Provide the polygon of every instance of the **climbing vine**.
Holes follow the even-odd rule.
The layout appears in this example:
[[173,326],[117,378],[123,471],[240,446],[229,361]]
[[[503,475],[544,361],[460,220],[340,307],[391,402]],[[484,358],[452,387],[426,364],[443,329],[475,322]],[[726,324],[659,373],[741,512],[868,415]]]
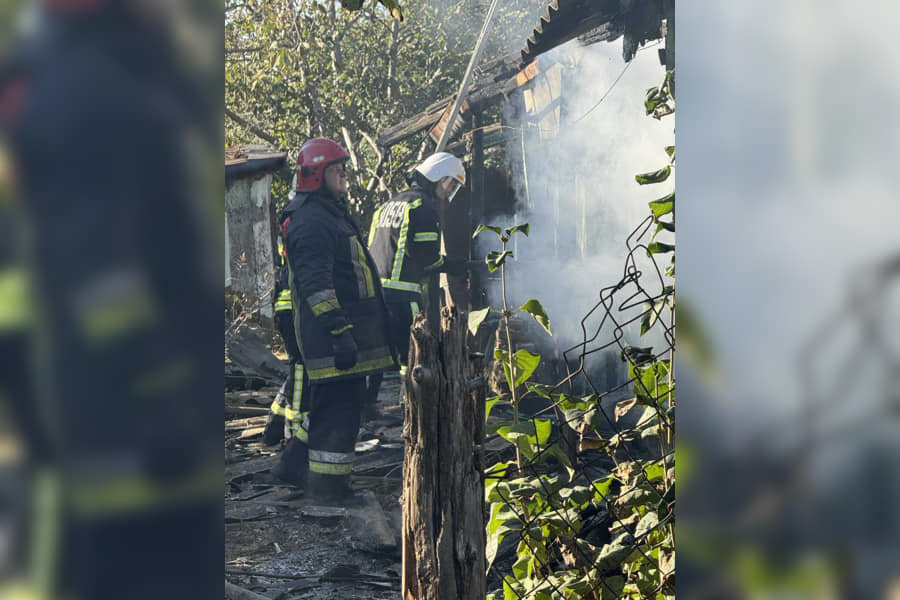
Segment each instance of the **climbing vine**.
[[[649,203],[651,213],[629,240],[624,279],[602,291],[600,307],[609,312],[638,307],[639,336],[663,339],[663,350],[626,344],[616,335],[621,359],[627,364],[631,397],[605,406],[609,390],[595,390],[583,395],[562,392],[564,385],[548,385],[530,380],[543,357],[516,346],[509,327],[513,313],[506,294],[507,261],[514,255],[506,246],[514,234],[529,234],[527,223],[506,229],[482,224],[475,233],[494,232],[501,247],[485,256],[489,271],[500,271],[502,305],[470,313],[469,328],[473,336],[492,311],[500,314],[500,334],[505,338],[506,350],[496,349],[493,357],[502,364],[510,394],[487,399],[486,419],[497,405],[509,404],[513,420],[488,427],[515,448],[515,459],[498,462],[485,470],[486,499],[489,504],[486,553],[489,572],[504,545],[516,544],[511,570],[502,576],[502,587],[487,595],[493,600],[577,598],[600,600],[652,598],[666,600],[674,597],[674,518],[675,496],[674,440],[674,239],[674,191]],[[662,84],[647,91],[645,113],[658,119],[674,113],[673,72],[667,72]],[[657,267],[659,289],[651,294],[638,280],[642,275],[635,262],[642,252],[654,263],[669,254],[665,280]],[[664,148],[668,161],[661,169],[635,176],[639,185],[659,185],[670,180],[674,166],[674,146]],[[553,409],[523,420],[519,410],[520,399],[529,392],[542,396]],[[529,314],[552,336],[549,318],[538,299],[530,299],[518,309]],[[571,433],[577,434],[578,449],[570,448]],[[579,360],[583,368],[587,344],[586,339]],[[606,469],[588,468],[591,463],[609,465]]]

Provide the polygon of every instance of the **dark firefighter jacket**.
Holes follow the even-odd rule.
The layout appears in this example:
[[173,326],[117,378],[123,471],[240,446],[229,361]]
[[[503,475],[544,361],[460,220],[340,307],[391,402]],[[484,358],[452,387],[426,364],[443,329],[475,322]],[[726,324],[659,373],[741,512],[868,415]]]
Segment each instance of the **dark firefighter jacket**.
[[[389,341],[387,315],[377,268],[363,241],[356,224],[345,210],[325,195],[314,192],[309,194],[298,194],[285,210],[285,241],[291,277],[291,290],[298,343],[310,380],[319,382],[369,374],[398,367]],[[357,363],[348,370],[336,370],[333,343],[344,331],[351,334],[357,347]]]
[[369,247],[378,269],[382,276],[382,284],[388,296],[396,296],[405,293],[423,294],[423,285],[430,273],[440,270],[444,261],[440,251],[440,235],[435,197],[414,183],[410,188],[400,193],[379,208],[373,217],[369,237]]

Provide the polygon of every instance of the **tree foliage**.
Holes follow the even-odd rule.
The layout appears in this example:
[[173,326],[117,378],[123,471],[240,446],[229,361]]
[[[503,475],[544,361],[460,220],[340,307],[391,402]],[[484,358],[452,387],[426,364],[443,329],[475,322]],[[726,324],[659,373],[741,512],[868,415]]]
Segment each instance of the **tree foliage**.
[[[264,143],[284,149],[293,157],[304,141],[315,136],[331,137],[346,147],[352,156],[351,195],[356,212],[367,213],[380,192],[381,199],[403,187],[403,177],[419,156],[424,135],[393,147],[388,154],[374,143],[379,132],[419,112],[436,101],[457,91],[487,7],[472,0],[411,0],[402,2],[403,22],[392,18],[385,3],[367,2],[342,6],[338,0],[226,0],[225,44],[226,144]],[[536,22],[544,0],[518,0],[503,4],[483,60],[490,60],[521,46],[530,27]]]

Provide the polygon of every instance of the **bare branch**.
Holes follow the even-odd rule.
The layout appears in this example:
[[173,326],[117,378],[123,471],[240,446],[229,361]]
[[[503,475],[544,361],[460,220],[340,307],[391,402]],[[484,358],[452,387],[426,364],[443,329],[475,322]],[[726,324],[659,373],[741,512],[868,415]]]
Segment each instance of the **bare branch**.
[[226,106],[225,111],[226,115],[234,121],[254,134],[264,140],[272,144],[278,149],[282,149],[278,141],[274,137],[263,130],[257,125],[239,116]]
[[383,154],[383,149],[379,147],[373,138],[370,134],[364,131],[360,131],[361,135],[365,141],[367,141],[376,153],[378,160],[378,164],[380,165],[382,160]]
[[351,161],[353,165],[354,170],[359,170],[359,162],[356,151],[348,130],[344,125],[341,128],[342,135],[348,151],[351,157]]

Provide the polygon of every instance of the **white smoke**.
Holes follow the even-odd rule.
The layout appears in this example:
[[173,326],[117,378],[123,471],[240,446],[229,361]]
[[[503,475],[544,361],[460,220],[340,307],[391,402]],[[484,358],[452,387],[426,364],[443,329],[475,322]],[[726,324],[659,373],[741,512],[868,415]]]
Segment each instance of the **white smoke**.
[[[655,120],[645,114],[643,104],[646,89],[659,85],[666,75],[655,48],[639,52],[625,72],[621,41],[583,46],[575,40],[539,58],[542,71],[559,62],[567,68],[561,85],[564,109],[558,131],[542,137],[535,127],[512,120],[508,109],[507,122],[518,129],[518,140],[507,147],[519,213],[508,223],[489,223],[508,227],[514,223],[530,223],[530,237],[515,235],[509,246],[517,256],[508,269],[508,295],[515,308],[529,298],[539,298],[549,315],[557,342],[562,350],[582,341],[581,320],[599,300],[601,288],[616,284],[624,275],[627,236],[651,213],[647,203],[672,191],[674,176],[662,184],[639,186],[634,175],[663,168],[669,161],[664,148],[674,144],[674,117]],[[652,294],[661,290],[644,251],[638,252],[639,267]],[[639,328],[630,328],[626,344],[648,346],[662,341],[638,337]],[[481,234],[480,250],[498,249],[495,237]],[[589,338],[599,325],[604,311],[597,311],[587,323]],[[493,306],[499,305],[499,291],[496,287],[488,292]],[[611,342],[611,328],[606,326],[600,338]],[[658,261],[663,272],[669,260],[667,255]],[[546,84],[538,79],[535,88]]]

